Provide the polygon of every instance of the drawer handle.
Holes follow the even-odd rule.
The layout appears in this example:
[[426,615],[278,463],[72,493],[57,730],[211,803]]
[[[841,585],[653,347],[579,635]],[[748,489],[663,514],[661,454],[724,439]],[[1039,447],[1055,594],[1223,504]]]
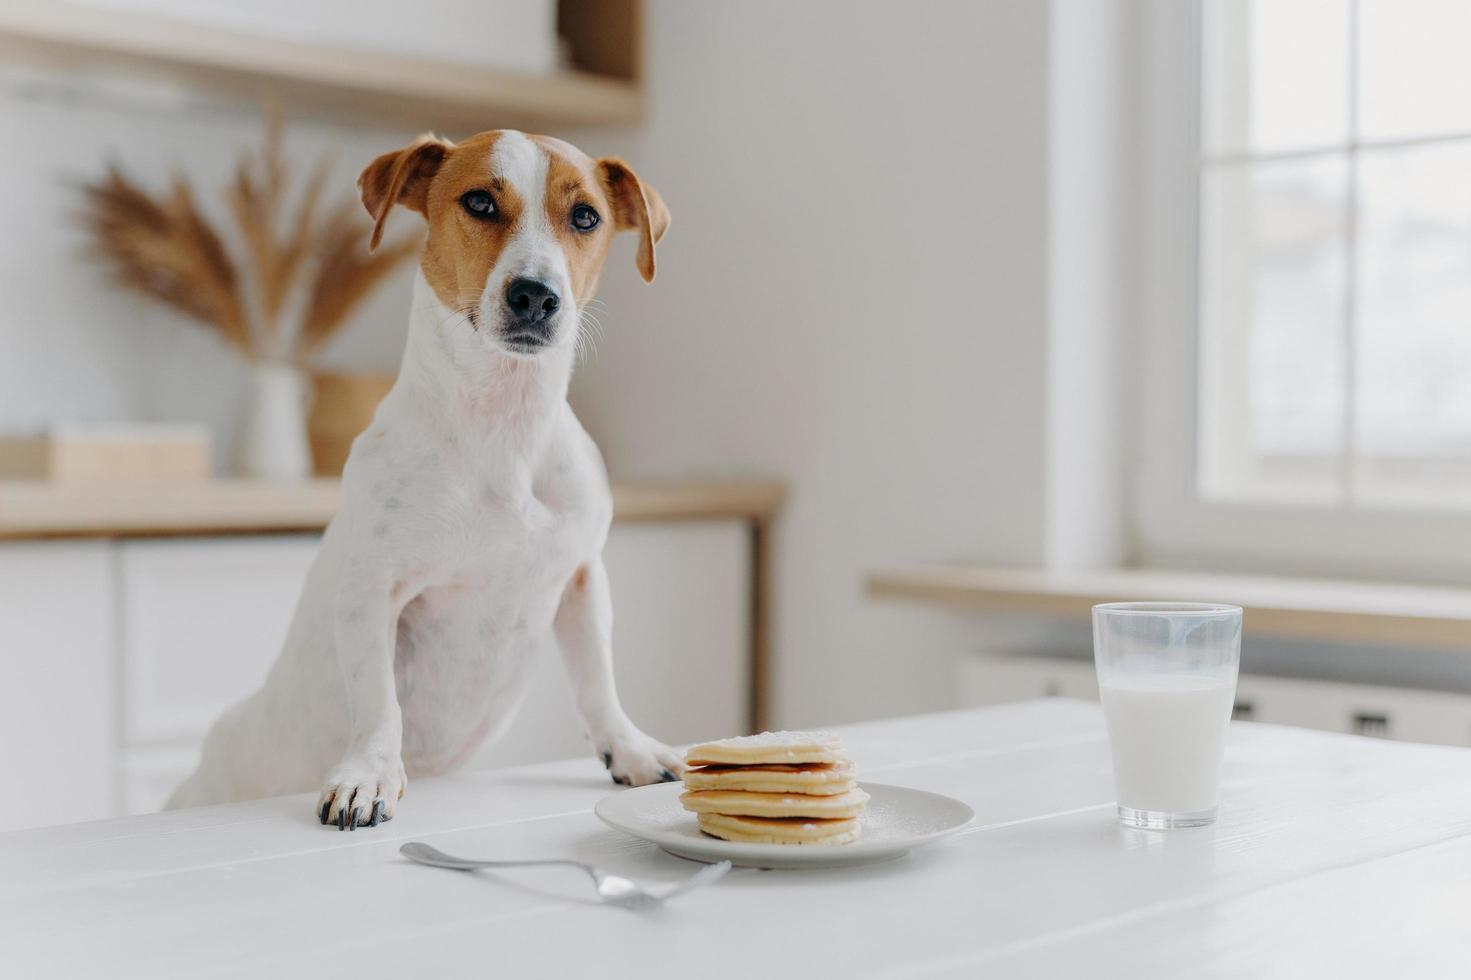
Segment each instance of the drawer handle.
[[1369,737],[1388,738],[1390,728],[1389,717],[1385,713],[1365,712],[1355,712],[1352,716],[1352,733]]

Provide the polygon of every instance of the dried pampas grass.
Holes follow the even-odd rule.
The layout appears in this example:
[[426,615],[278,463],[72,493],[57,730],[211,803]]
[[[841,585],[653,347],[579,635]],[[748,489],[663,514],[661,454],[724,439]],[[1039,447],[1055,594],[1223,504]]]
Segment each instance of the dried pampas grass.
[[238,258],[197,205],[188,178],[176,176],[167,193],[156,197],[139,187],[114,163],[102,178],[81,188],[86,206],[77,216],[91,239],[89,252],[109,265],[117,283],[160,301],[212,329],[223,340],[250,358],[306,364],[343,326],[354,310],[398,265],[418,251],[419,236],[410,236],[368,252],[370,226],[355,200],[344,200],[324,210],[323,197],[331,166],[328,159],[319,160],[300,189],[294,210],[287,207],[289,172],[282,155],[280,117],[271,112],[261,150],[243,156],[224,195],[238,235]]
[[369,254],[365,244],[365,230],[356,203],[344,202],[334,208],[324,223],[318,238],[318,273],[310,290],[301,327],[299,343],[303,357],[311,357],[333,336],[338,327],[383,278],[402,262],[419,252],[420,242],[417,236],[380,244],[377,250]]

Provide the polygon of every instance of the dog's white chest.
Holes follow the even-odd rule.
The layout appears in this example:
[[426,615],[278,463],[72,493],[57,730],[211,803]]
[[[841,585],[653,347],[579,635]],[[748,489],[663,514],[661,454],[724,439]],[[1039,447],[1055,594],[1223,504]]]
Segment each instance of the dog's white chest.
[[593,532],[585,515],[532,495],[513,497],[502,496],[493,490],[483,490],[479,513],[469,522],[459,563],[464,570],[453,577],[465,585],[467,591],[495,592],[501,595],[530,595],[550,589],[558,593],[578,564],[594,551]]
[[404,608],[399,621],[395,673],[404,719],[404,757],[411,771],[436,772],[458,765],[470,750],[508,721],[538,655],[551,645],[552,626],[563,591],[579,565],[596,551],[595,532],[584,513],[556,507],[534,497],[513,498],[482,492],[474,518],[462,524],[448,573],[426,587]]

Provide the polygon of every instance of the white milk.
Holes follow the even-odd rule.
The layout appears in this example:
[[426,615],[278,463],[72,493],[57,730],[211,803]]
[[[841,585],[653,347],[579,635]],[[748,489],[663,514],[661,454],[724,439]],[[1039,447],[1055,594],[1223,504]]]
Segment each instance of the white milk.
[[1118,802],[1123,806],[1143,810],[1179,813],[1209,810],[1217,806],[1224,738],[1234,701],[1234,681],[1166,674],[1116,677],[1100,687],[1112,753]]

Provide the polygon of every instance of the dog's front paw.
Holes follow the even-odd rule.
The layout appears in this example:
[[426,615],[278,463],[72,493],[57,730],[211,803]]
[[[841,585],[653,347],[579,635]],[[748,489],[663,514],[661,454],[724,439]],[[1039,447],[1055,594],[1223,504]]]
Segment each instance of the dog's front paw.
[[322,825],[337,825],[339,830],[354,830],[359,826],[375,826],[382,822],[392,819],[397,801],[403,796],[406,778],[401,760],[396,757],[350,756],[331,770],[326,777],[324,790],[318,800],[316,812]]
[[615,783],[627,786],[639,786],[652,783],[674,781],[682,775],[684,768],[682,755],[634,728],[594,739],[594,748]]

